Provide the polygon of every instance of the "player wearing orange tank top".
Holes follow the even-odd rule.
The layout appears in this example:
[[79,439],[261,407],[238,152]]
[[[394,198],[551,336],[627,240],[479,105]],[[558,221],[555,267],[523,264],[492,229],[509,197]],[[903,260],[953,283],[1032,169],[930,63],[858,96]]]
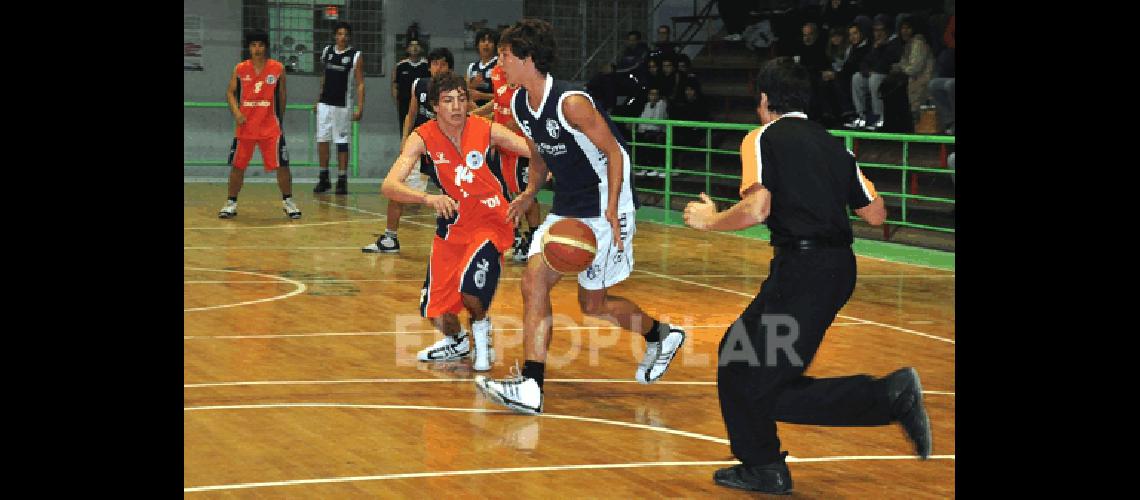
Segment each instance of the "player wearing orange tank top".
[[[237,126],[235,133],[237,141],[230,170],[227,203],[219,212],[219,218],[231,218],[237,215],[237,197],[243,185],[245,172],[256,145],[260,150],[266,172],[276,171],[277,181],[283,197],[283,210],[291,219],[300,219],[301,212],[294,203],[291,196],[292,180],[281,130],[279,113],[286,101],[285,73],[282,63],[267,57],[268,35],[262,31],[255,31],[247,34],[246,38],[251,57],[237,64],[231,77],[226,93],[227,100]],[[240,87],[240,95],[234,91]]]
[[[401,203],[421,203],[431,206],[439,216],[420,304],[421,315],[430,319],[446,337],[417,354],[420,361],[449,361],[466,357],[472,350],[472,342],[458,321],[458,313],[465,308],[470,316],[475,356],[473,370],[488,371],[494,359],[491,343],[491,323],[486,313],[497,287],[504,251],[511,246],[512,228],[507,219],[507,202],[502,184],[489,168],[485,157],[493,146],[503,148],[523,156],[538,157],[537,152],[529,149],[527,141],[498,124],[493,124],[480,117],[469,117],[466,85],[462,78],[450,72],[433,75],[428,90],[428,100],[437,116],[418,127],[405,140],[400,154],[387,175],[382,187],[382,195]],[[432,158],[434,173],[444,192],[433,196],[410,187],[404,181],[425,153]]]

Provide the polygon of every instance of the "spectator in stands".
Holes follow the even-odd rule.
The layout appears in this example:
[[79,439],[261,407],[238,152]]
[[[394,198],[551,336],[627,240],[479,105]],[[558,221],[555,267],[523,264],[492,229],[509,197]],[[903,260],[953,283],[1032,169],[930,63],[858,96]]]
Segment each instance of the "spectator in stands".
[[598,105],[609,114],[613,114],[613,110],[616,105],[616,82],[614,79],[614,64],[610,63],[603,66],[601,70],[589,81],[585,85],[587,91]]
[[686,54],[678,54],[676,60],[677,70],[680,75],[681,79],[680,91],[678,93],[678,103],[684,97],[683,92],[684,85],[692,83],[699,92],[701,89],[698,78],[691,70],[691,60]]
[[666,57],[661,60],[661,78],[658,83],[657,87],[660,92],[662,100],[669,101],[675,101],[679,99],[683,90],[683,83],[681,74],[676,71],[675,59],[671,57]]
[[934,57],[923,33],[924,29],[915,25],[921,23],[921,18],[917,16],[909,16],[899,24],[899,34],[903,49],[900,59],[890,67],[892,71],[905,73],[908,77],[907,88],[911,114],[913,123],[917,123],[919,116],[920,106],[926,102],[928,94],[928,85],[933,75],[934,65]]
[[943,39],[945,47],[939,55],[935,63],[935,76],[930,82],[928,89],[930,96],[936,107],[940,131],[950,135],[954,135],[955,75],[955,34],[954,30],[955,18],[952,14],[947,24]]
[[641,40],[641,32],[634,30],[627,33],[626,45],[618,59],[615,63],[614,78],[616,85],[615,93],[619,95],[632,95],[634,88],[633,82],[644,80],[646,73],[646,67],[649,51],[648,45]]
[[823,6],[820,18],[820,28],[832,34],[837,30],[841,32],[845,31],[855,17],[855,11],[854,6],[850,0],[828,0]]
[[812,97],[810,101],[808,115],[810,119],[817,121],[821,120],[822,110],[822,89],[822,72],[829,67],[829,62],[825,53],[825,46],[827,42],[820,38],[817,24],[813,22],[807,22],[802,25],[800,43],[793,48],[793,60],[801,65],[808,71],[812,92]]
[[[858,73],[863,62],[871,48],[867,34],[870,27],[870,19],[864,17],[866,23],[859,20],[850,24],[846,29],[848,46],[843,65],[836,77],[835,81],[841,88],[843,97],[841,101],[844,121],[851,126],[855,126],[854,121],[860,119],[861,112],[866,106],[865,98],[857,107],[852,96],[852,78]],[[866,123],[857,125],[861,128]]]
[[[646,105],[640,114],[640,118],[664,120],[669,118],[666,101],[661,98],[661,93],[658,88],[652,87],[648,89]],[[637,142],[646,142],[664,144],[664,126],[653,124],[636,124],[637,134]],[[643,165],[658,166],[662,165],[663,150],[656,148],[639,148],[639,163]],[[650,170],[645,175],[653,177],[659,174],[655,171]]]
[[[880,85],[890,71],[892,65],[901,58],[902,49],[899,43],[890,39],[889,17],[883,14],[876,16],[872,25],[872,36],[871,48],[861,64],[860,71],[852,77],[852,97],[855,108],[860,117],[847,125],[856,128],[862,128],[874,131],[882,128],[884,121],[884,109],[883,100],[878,90]],[[867,113],[865,102],[869,95],[871,102],[871,113]]]
[[[696,121],[709,121],[708,106],[698,86],[695,85],[695,80],[690,80],[684,86],[681,100],[670,104],[668,109],[669,119],[673,120]],[[705,135],[704,130],[685,127],[674,127],[674,142],[679,145],[696,147],[700,145]]]
[[657,36],[654,48],[649,53],[649,58],[666,59],[674,59],[678,52],[678,47],[671,39],[671,31],[668,25],[660,25],[657,29]]
[[846,113],[852,113],[852,107],[849,94],[850,84],[844,86],[841,76],[844,65],[851,49],[845,28],[837,28],[829,33],[825,53],[830,65],[821,71],[820,93],[816,97],[820,100],[819,107],[821,112],[820,121],[826,128],[833,128],[841,124],[841,117]]

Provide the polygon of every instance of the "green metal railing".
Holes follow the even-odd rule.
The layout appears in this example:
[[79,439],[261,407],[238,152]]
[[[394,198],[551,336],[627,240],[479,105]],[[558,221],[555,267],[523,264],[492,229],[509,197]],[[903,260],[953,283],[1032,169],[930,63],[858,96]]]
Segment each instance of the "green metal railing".
[[[351,176],[359,176],[359,122],[352,121],[352,137],[350,147],[350,158]],[[308,128],[306,137],[310,140],[315,139],[316,122],[315,105],[305,104],[287,104],[284,110],[301,110],[309,113],[307,122]],[[320,164],[314,157],[315,148],[307,148],[306,161],[300,161],[290,160],[290,167],[316,167]],[[184,108],[220,108],[229,109],[229,104],[222,102],[198,102],[184,101]],[[184,166],[224,166],[228,165],[224,160],[184,160]],[[330,164],[335,166],[336,162],[335,148],[330,148]],[[251,161],[251,165],[262,166],[264,163]],[[227,123],[227,126],[232,126],[232,121]]]
[[[639,187],[635,190],[640,193],[650,193],[662,196],[666,222],[680,222],[681,218],[672,208],[672,198],[679,196],[696,199],[697,193],[674,191],[673,177],[678,174],[687,174],[704,177],[704,191],[713,200],[730,203],[738,203],[739,197],[721,197],[713,195],[714,178],[740,182],[741,175],[712,171],[712,154],[718,154],[739,157],[739,149],[727,150],[711,147],[713,130],[747,132],[757,128],[758,124],[748,124],[665,120],[612,116],[613,122],[631,125],[631,161],[637,170],[663,172],[663,190]],[[889,238],[891,227],[908,227],[954,234],[955,228],[916,223],[908,219],[910,200],[954,205],[955,199],[918,194],[918,174],[952,175],[953,171],[947,168],[945,163],[947,147],[955,144],[954,136],[940,136],[837,130],[829,130],[831,134],[843,138],[847,148],[858,155],[859,140],[895,141],[902,144],[902,165],[856,161],[865,172],[876,170],[891,170],[899,172],[901,189],[897,192],[877,191],[885,200],[896,199],[901,210],[892,210],[888,207],[888,218],[884,226],[884,236]],[[924,143],[939,144],[940,168],[934,168],[910,165],[910,143]],[[704,169],[677,168],[674,163],[674,151],[704,152]],[[705,147],[693,147],[674,144],[677,128],[704,130]],[[637,124],[664,125],[664,143],[638,142]],[[663,165],[645,165],[638,163],[638,153],[650,148],[664,150]],[[860,219],[849,214],[852,220]],[[875,176],[881,181],[883,176]]]

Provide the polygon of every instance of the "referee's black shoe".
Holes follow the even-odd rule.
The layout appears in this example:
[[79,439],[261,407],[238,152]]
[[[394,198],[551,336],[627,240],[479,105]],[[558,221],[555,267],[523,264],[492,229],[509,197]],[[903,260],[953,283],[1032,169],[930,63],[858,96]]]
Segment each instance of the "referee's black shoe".
[[770,494],[785,495],[792,494],[793,482],[788,468],[785,462],[786,452],[782,452],[779,460],[770,464],[749,466],[742,464],[717,470],[714,474],[714,482],[719,485],[750,491],[756,491]]
[[896,421],[901,425],[907,436],[913,442],[917,454],[924,460],[928,458],[932,449],[932,437],[929,418],[924,406],[922,395],[922,389],[918,374],[913,368],[908,367],[897,370],[886,377],[892,421]]

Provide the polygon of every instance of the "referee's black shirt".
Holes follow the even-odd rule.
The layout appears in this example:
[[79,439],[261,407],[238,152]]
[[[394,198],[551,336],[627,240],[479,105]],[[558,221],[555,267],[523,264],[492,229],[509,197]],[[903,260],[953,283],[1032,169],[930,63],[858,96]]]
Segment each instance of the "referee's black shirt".
[[805,113],[791,112],[768,124],[752,131],[744,138],[741,148],[742,174],[741,195],[754,184],[759,183],[771,193],[771,210],[766,222],[771,232],[771,246],[783,246],[800,239],[810,239],[850,245],[853,241],[851,226],[845,206],[857,209],[871,204],[876,195],[872,185],[866,181],[853,156],[845,147],[841,138],[833,136],[818,123],[807,120]]

